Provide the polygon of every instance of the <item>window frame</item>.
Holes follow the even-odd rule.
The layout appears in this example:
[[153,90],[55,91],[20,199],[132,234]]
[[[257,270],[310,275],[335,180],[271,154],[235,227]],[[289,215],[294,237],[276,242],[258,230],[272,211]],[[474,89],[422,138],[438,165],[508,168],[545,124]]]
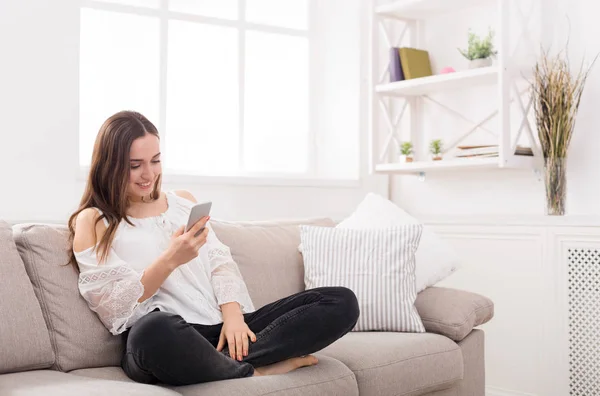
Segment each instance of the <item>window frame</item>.
[[[161,131],[161,147],[167,166],[169,154],[165,147],[166,141],[167,88],[168,36],[169,20],[175,20],[236,28],[238,33],[238,77],[240,82],[239,97],[239,123],[238,132],[240,136],[238,156],[240,169],[236,175],[228,176],[214,176],[191,172],[182,172],[171,170],[167,167],[163,168],[163,183],[209,184],[222,185],[298,186],[358,187],[361,179],[335,179],[318,177],[317,150],[318,150],[317,139],[314,129],[314,114],[312,110],[315,104],[313,92],[309,88],[307,148],[307,171],[302,173],[252,172],[244,170],[244,110],[245,83],[244,79],[245,63],[245,45],[246,31],[251,30],[260,32],[280,34],[307,38],[309,49],[308,81],[310,88],[315,71],[313,64],[310,60],[312,54],[311,44],[314,40],[314,15],[316,8],[313,1],[309,1],[308,25],[306,30],[287,28],[249,22],[245,20],[245,10],[246,0],[238,0],[238,20],[233,20],[172,11],[168,9],[168,0],[160,0],[158,8],[145,7],[93,0],[80,0],[80,9],[85,8],[154,17],[159,18],[159,119],[156,127]],[[79,155],[77,157],[79,171],[77,179],[81,181],[86,180],[89,166],[79,165]],[[79,150],[79,130],[77,136]]]

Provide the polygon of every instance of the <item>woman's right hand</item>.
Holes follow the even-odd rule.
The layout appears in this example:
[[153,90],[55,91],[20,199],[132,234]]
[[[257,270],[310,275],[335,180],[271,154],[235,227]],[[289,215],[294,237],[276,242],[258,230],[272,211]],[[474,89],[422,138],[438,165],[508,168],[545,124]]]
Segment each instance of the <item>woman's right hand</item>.
[[[191,229],[184,233],[184,226],[180,227],[172,236],[170,245],[167,251],[168,253],[169,261],[177,267],[190,261],[197,257],[199,253],[198,251],[206,242],[208,231],[206,224],[210,217],[211,216],[205,216],[198,221]],[[203,231],[199,233],[200,229],[205,227]],[[195,236],[198,232],[199,234]]]

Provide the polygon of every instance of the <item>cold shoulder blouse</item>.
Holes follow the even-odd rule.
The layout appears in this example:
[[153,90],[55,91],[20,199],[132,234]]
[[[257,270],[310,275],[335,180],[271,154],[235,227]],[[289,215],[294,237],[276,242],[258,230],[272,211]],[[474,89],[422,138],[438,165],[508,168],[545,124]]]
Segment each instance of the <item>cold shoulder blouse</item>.
[[115,335],[122,333],[146,314],[157,308],[162,311],[180,315],[189,323],[213,325],[222,322],[220,305],[234,301],[240,304],[243,313],[254,312],[254,307],[236,263],[232,258],[229,248],[220,241],[208,223],[209,231],[206,243],[200,248],[198,257],[180,266],[171,273],[154,295],[141,303],[137,301],[145,292],[140,280],[146,268],[158,258],[162,252],[168,248],[172,234],[187,221],[193,202],[168,191],[166,193],[168,209],[159,216],[140,218],[129,217],[134,227],[123,221],[119,224],[106,261],[100,265],[95,245],[81,252],[74,252],[80,271],[78,284],[81,295],[111,333]]

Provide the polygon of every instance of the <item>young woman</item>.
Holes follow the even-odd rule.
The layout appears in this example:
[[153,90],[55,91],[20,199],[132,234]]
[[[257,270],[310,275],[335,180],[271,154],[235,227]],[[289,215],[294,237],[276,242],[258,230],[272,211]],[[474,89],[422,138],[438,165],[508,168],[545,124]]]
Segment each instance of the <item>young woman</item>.
[[184,227],[195,199],[188,191],[162,192],[159,135],[154,125],[138,112],[122,111],[108,118],[100,128],[94,147],[88,182],[78,209],[69,219],[73,248],[72,262],[80,271],[78,290],[112,335],[123,334],[126,346],[121,364],[127,376],[138,382],[183,385],[225,379],[284,373],[318,363],[311,354],[334,342],[353,328],[359,316],[358,303],[352,290],[340,287],[317,288],[295,294],[255,310],[242,277],[228,247],[219,241],[205,217],[186,233]]

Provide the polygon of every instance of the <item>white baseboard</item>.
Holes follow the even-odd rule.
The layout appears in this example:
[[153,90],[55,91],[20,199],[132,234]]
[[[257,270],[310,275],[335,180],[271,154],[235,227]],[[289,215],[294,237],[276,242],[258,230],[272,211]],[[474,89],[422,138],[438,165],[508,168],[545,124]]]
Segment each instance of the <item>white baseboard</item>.
[[525,393],[518,391],[503,389],[495,387],[486,387],[486,396],[538,396],[538,395],[530,393]]

